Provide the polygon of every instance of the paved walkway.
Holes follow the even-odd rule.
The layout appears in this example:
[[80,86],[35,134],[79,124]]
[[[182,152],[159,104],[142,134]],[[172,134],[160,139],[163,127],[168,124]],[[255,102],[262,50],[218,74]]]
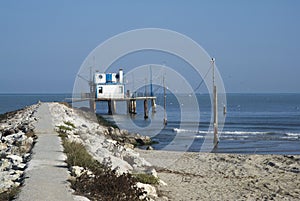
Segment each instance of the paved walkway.
[[67,182],[68,174],[66,165],[64,161],[65,157],[63,153],[63,148],[61,145],[60,139],[55,131],[54,133],[54,128],[52,124],[52,118],[47,103],[42,103],[37,112],[38,122],[37,121],[35,132],[38,136],[38,140],[34,147],[33,152],[33,156],[26,171],[25,185],[22,189],[17,200],[22,201],[69,201],[73,200],[73,197]]

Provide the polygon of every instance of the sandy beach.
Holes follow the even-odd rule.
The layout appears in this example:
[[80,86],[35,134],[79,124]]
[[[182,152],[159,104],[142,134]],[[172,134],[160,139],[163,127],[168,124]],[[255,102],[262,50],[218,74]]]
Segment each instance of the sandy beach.
[[177,201],[194,200],[300,200],[300,156],[266,155],[249,155],[227,154],[199,153],[186,153],[163,151],[153,151],[137,150],[141,155],[156,168],[159,178],[168,184],[158,186],[159,193],[166,196],[171,200]]

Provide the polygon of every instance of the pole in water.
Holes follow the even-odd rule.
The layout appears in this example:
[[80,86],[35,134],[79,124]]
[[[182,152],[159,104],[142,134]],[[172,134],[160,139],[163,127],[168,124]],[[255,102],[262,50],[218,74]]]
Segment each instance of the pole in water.
[[163,75],[163,81],[164,95],[164,115],[163,124],[166,125],[167,125],[167,121],[166,110],[166,91],[165,82],[165,78]]
[[219,143],[218,130],[218,113],[217,96],[217,89],[215,83],[215,60],[213,57],[211,60],[213,71],[213,105],[214,121],[214,138],[213,143],[216,148],[218,144]]

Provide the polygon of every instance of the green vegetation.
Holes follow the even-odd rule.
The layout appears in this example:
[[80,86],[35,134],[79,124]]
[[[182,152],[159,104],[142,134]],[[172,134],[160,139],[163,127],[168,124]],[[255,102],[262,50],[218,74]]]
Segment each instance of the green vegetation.
[[64,125],[56,126],[58,129],[58,133],[67,133],[67,131],[71,131],[75,128],[76,128],[74,124],[72,122],[68,121],[64,121]]
[[0,193],[0,201],[9,201],[14,200],[19,193],[20,192],[20,188],[18,187],[14,187],[7,191],[2,193]]
[[137,188],[136,183],[137,179],[130,174],[123,174],[117,177],[115,170],[111,170],[111,167],[107,167],[101,164],[90,155],[82,144],[68,141],[66,133],[62,132],[60,135],[63,141],[64,151],[67,156],[66,161],[69,167],[74,166],[79,166],[92,171],[94,175],[91,176],[85,173],[79,177],[74,180],[70,181],[72,187],[76,192],[76,193],[87,197],[91,200],[108,201],[136,201],[140,200],[139,197],[146,193],[141,189]]
[[65,124],[70,127],[72,128],[76,128],[76,127],[72,122],[68,121],[64,121],[64,125]]
[[140,174],[133,174],[133,177],[137,179],[138,182],[149,184],[153,185],[158,184],[159,181],[160,180],[152,175],[147,174],[143,173],[138,173]]
[[65,139],[63,142],[64,152],[66,153],[67,157],[66,161],[69,167],[74,166],[78,166],[86,168],[94,172],[95,171],[99,171],[99,169],[103,169],[103,166],[97,161],[93,159],[91,155],[87,152],[85,147],[82,144],[74,142],[71,142]]
[[70,131],[73,129],[67,126],[61,125],[59,126],[55,126],[58,128],[58,132],[61,133],[67,133],[65,132]]

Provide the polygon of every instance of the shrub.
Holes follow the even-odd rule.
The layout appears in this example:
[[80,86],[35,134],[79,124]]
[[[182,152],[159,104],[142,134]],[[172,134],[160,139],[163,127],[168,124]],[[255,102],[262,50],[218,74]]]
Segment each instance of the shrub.
[[72,128],[76,128],[76,127],[72,122],[68,121],[64,121],[64,125],[65,124],[70,127]]
[[80,166],[90,170],[93,172],[94,176],[92,177],[86,173],[75,179],[75,181],[71,181],[72,188],[79,194],[83,195],[87,197],[92,200],[107,201],[133,201],[140,200],[139,197],[145,193],[140,189],[136,187],[137,179],[129,174],[124,174],[117,176],[114,170],[111,170],[111,167],[106,167],[93,158],[86,150],[83,144],[74,142],[70,142],[65,139],[63,139],[64,152],[66,153],[67,157],[66,161],[69,167],[74,166]]
[[19,187],[14,187],[7,191],[2,193],[0,193],[0,201],[9,201],[14,200],[17,195],[18,193],[19,195],[20,189]]
[[159,180],[159,179],[152,175],[147,174],[143,173],[138,173],[140,174],[133,174],[133,177],[136,178],[137,181],[142,183],[151,184],[158,184]]
[[58,132],[61,133],[67,133],[65,132],[70,131],[73,129],[67,126],[61,125],[59,126],[55,126],[58,128]]

